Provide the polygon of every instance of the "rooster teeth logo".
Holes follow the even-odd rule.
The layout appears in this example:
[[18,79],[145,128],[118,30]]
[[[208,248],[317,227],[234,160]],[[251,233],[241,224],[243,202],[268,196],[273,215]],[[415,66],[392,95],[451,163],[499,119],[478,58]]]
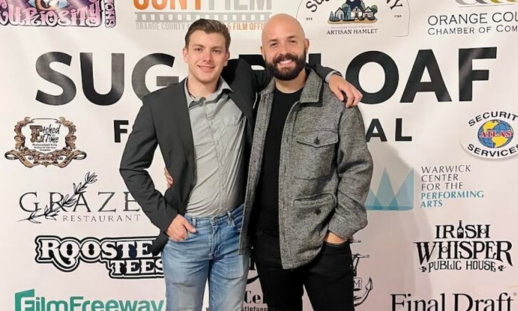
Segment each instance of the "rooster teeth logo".
[[0,0],[0,26],[4,26],[8,25],[15,26],[46,26],[53,27],[58,26],[81,27],[98,27],[102,25],[103,21],[108,29],[116,26],[115,7],[114,0],[19,0],[15,1],[9,0]]
[[514,138],[514,128],[518,128],[518,115],[505,111],[493,111],[485,112],[476,116],[468,121],[468,125],[462,133],[461,142],[464,149],[471,154],[478,157],[488,159],[504,159],[518,154],[518,142]]
[[464,224],[460,220],[458,226],[450,225],[435,225],[435,240],[431,241],[415,242],[421,271],[430,273],[434,271],[445,270],[450,270],[454,271],[463,270],[476,270],[496,272],[506,270],[506,265],[513,266],[511,256],[512,242],[503,240],[492,240],[490,233],[491,226],[488,224]]
[[76,149],[76,126],[71,122],[62,117],[58,119],[40,118],[33,119],[26,117],[25,119],[17,123],[14,130],[16,134],[15,139],[15,149],[6,153],[5,157],[10,160],[18,160],[24,165],[29,168],[41,165],[46,167],[53,165],[62,168],[66,167],[73,160],[82,160],[86,158],[86,153]]
[[[410,13],[409,5],[407,0],[329,0],[325,1],[315,0],[302,0],[297,11],[297,19],[305,26],[311,36],[316,37],[323,35],[373,35],[380,34],[392,36],[408,36]],[[378,17],[378,12],[383,12],[381,20]]]
[[109,272],[110,277],[116,279],[159,278],[163,277],[163,270],[162,261],[160,256],[154,256],[151,251],[151,247],[154,237],[143,237],[109,238],[99,239],[90,237],[79,240],[73,237],[68,237],[62,238],[55,236],[39,236],[35,239],[36,247],[36,256],[35,260],[37,263],[52,264],[58,269],[64,272],[71,272],[77,269],[81,261],[88,263],[104,263]]

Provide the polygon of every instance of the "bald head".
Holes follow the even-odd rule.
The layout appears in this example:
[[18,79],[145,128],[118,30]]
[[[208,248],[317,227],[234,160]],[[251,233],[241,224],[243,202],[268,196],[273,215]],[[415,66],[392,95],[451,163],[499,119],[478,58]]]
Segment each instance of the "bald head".
[[305,39],[305,34],[303,29],[301,25],[298,20],[291,16],[287,14],[278,14],[271,17],[265,25],[262,32],[262,43],[264,47],[265,43],[281,34],[289,33],[293,35],[299,36],[300,38]]

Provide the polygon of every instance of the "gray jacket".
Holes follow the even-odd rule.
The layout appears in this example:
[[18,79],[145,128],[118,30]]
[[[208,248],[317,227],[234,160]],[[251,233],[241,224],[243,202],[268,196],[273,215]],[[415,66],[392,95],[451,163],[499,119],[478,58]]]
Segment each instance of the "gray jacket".
[[[347,109],[332,93],[324,82],[314,72],[310,71],[300,99],[291,109],[286,120],[282,140],[279,173],[279,236],[282,265],[284,269],[296,268],[310,262],[320,252],[327,230],[332,232],[343,238],[351,238],[353,234],[368,225],[364,203],[368,192],[372,174],[373,163],[365,139],[365,132],[361,114],[358,108]],[[260,93],[261,97],[258,108],[251,155],[245,202],[245,208],[240,245],[241,254],[248,251],[250,245],[249,224],[262,164],[263,150],[272,107],[275,82],[273,79],[268,87]]]

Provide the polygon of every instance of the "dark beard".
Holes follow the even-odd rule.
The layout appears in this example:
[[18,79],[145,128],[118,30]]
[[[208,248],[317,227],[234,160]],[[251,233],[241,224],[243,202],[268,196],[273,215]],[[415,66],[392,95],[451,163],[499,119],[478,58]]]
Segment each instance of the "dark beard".
[[[284,81],[289,81],[295,79],[305,67],[305,62],[306,50],[304,50],[304,54],[299,57],[297,55],[289,53],[280,55],[274,59],[272,63],[266,62],[267,69],[273,72],[275,78]],[[295,68],[291,69],[278,69],[277,64],[285,60],[291,60],[295,62]]]

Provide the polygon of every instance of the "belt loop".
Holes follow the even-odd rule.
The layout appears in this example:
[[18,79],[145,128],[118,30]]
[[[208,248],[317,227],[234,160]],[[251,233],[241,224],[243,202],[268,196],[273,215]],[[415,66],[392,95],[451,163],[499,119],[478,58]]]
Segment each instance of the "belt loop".
[[227,211],[228,220],[230,225],[235,226],[234,220],[233,218],[232,211],[228,210],[230,211]]
[[192,226],[195,228],[196,228],[197,220],[197,218],[196,217],[192,217],[191,222]]

